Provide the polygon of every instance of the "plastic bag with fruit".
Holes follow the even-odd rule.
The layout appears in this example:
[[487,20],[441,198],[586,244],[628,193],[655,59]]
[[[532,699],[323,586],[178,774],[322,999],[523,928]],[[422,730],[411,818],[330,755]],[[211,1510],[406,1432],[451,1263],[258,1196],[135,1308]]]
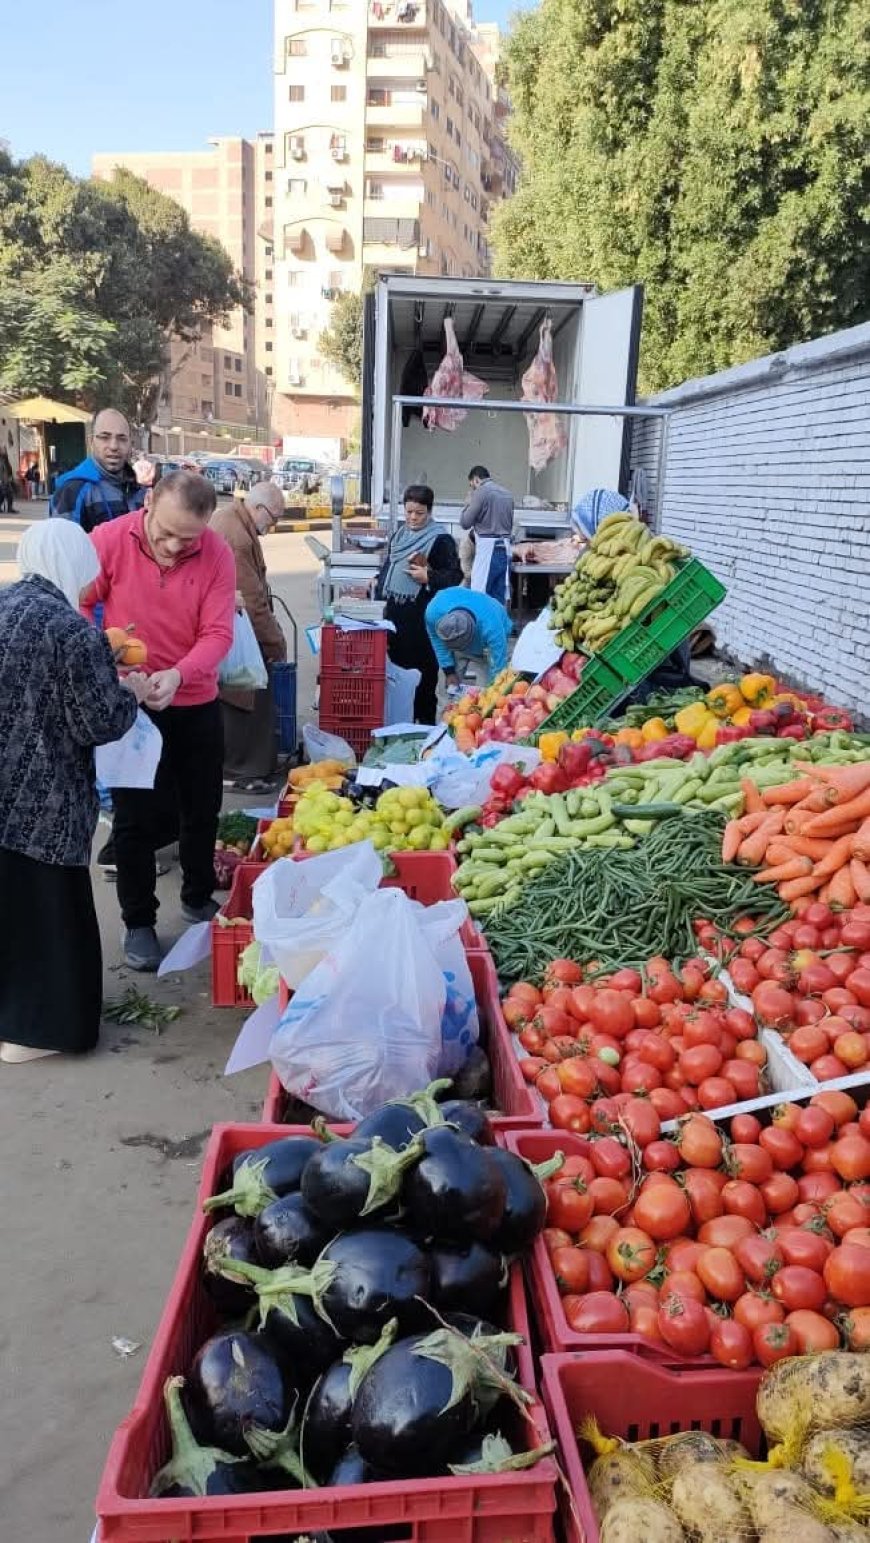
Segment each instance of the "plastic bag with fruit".
[[379,885],[383,872],[382,862],[372,843],[368,841],[300,861],[285,860],[272,863],[252,886],[254,938],[268,948],[271,959],[294,991],[305,977],[345,935],[362,900]]

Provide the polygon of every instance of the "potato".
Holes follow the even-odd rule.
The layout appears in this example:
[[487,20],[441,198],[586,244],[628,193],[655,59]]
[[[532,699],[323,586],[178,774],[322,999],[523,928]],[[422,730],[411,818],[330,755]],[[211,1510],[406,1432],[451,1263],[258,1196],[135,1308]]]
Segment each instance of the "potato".
[[649,1499],[621,1499],[611,1506],[600,1530],[600,1543],[685,1543],[685,1533],[673,1513],[663,1503]]
[[855,1491],[859,1494],[870,1490],[870,1430],[863,1428],[820,1431],[810,1439],[803,1451],[800,1466],[805,1477],[824,1495],[834,1497],[836,1490],[836,1480],[831,1471],[831,1458],[840,1458]]
[[836,1543],[835,1534],[822,1523],[804,1513],[795,1511],[790,1518],[762,1531],[758,1536],[758,1543]]
[[628,1447],[623,1447],[613,1452],[598,1457],[588,1470],[586,1477],[594,1509],[600,1522],[616,1501],[651,1496],[654,1479],[654,1467],[651,1457]]
[[703,1431],[689,1430],[664,1439],[658,1450],[658,1473],[660,1478],[669,1480],[675,1477],[685,1463],[728,1463],[739,1457],[748,1459],[749,1453],[739,1442],[719,1439]]
[[832,1351],[813,1356],[787,1359],[776,1364],[767,1371],[759,1387],[756,1406],[759,1420],[770,1442],[792,1444],[819,1430],[854,1425],[870,1418],[870,1357],[848,1352]]
[[866,1543],[870,1534],[867,1527],[856,1521],[844,1521],[831,1524],[829,1529],[832,1543]]
[[[815,1527],[817,1523],[813,1513],[818,1499],[816,1493],[802,1476],[791,1471],[770,1469],[740,1472],[738,1479],[738,1485],[759,1534],[780,1533],[789,1537],[790,1543],[803,1543],[803,1528]],[[819,1534],[818,1543],[831,1543],[829,1537]],[[812,1535],[807,1543],[817,1543],[816,1537]]]
[[673,1482],[670,1503],[682,1525],[703,1543],[730,1543],[743,1536],[751,1535],[750,1517],[738,1490],[723,1468],[704,1460],[682,1464]]

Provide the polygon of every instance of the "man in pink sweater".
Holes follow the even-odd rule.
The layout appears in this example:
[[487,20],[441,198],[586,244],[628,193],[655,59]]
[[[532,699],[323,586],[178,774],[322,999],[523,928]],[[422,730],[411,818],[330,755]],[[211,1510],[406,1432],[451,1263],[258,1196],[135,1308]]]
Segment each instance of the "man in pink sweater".
[[227,543],[207,526],[217,500],[211,482],[195,472],[179,471],[164,477],[149,494],[146,508],[97,526],[91,536],[101,561],[101,572],[83,608],[91,617],[102,602],[104,627],[131,628],[146,645],[150,688],[144,705],[162,733],[163,748],[153,790],[112,788],[118,896],[125,928],[123,951],[129,968],[156,971],[162,955],[155,928],[157,912],[155,852],[177,821],[182,875],[181,899],[183,916],[190,922],[209,920],[218,908],[212,897],[214,847],[222,797],[223,742],[217,679],[218,667],[232,644],[236,581],[234,557]]

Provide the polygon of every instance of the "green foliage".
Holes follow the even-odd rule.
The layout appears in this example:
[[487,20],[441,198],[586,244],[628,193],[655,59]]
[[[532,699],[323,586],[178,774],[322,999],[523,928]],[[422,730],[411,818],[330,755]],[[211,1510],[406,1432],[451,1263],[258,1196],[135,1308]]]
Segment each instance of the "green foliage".
[[356,391],[360,389],[362,378],[363,340],[363,295],[344,290],[333,304],[329,324],[320,334],[319,345],[322,354]]
[[495,215],[497,269],[504,276],[586,280],[607,290],[638,280],[646,285],[641,374],[644,390],[657,389],[862,320],[870,316],[870,200],[866,125],[870,102],[870,29],[863,0],[544,0],[515,23],[508,51],[509,87],[514,106],[511,134],[524,166],[519,191]]
[[205,323],[221,321],[236,306],[252,307],[251,293],[219,243],[192,230],[185,210],[128,172],[119,170],[111,182],[74,179],[64,168],[38,156],[18,164],[0,152],[0,387],[26,393],[45,392],[96,407],[108,402],[123,408],[137,422],[149,421],[167,360],[169,333],[191,341]]

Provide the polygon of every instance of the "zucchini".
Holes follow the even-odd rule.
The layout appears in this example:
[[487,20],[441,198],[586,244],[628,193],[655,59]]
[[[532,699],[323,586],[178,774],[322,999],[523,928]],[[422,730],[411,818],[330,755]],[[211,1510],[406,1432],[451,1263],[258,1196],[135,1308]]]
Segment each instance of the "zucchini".
[[685,809],[680,803],[660,803],[638,804],[625,804],[613,803],[612,812],[617,819],[657,820],[685,814]]

